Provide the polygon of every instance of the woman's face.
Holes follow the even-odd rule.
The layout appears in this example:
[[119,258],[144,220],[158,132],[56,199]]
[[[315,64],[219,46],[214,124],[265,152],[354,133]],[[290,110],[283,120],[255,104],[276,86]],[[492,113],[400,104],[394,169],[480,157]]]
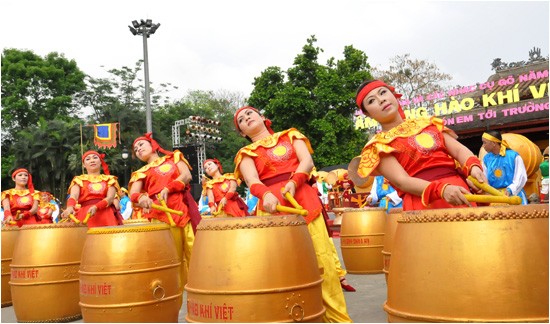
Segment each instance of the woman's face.
[[88,172],[94,171],[98,171],[101,167],[101,162],[100,157],[96,154],[90,154],[85,157],[84,162],[84,166]]
[[398,110],[399,104],[397,99],[394,95],[388,88],[384,87],[379,87],[370,91],[364,99],[363,101],[363,105],[367,112],[370,117],[376,120],[381,123],[392,120],[399,114]]
[[26,172],[20,172],[16,174],[14,178],[14,182],[19,185],[26,186],[28,182],[28,173]]
[[237,125],[239,126],[241,134],[249,136],[258,128],[265,127],[264,118],[258,113],[252,109],[242,109],[237,116]]
[[147,161],[149,157],[153,152],[152,151],[152,146],[150,142],[146,140],[140,140],[135,143],[133,150],[134,149],[135,156],[137,157],[142,161]]
[[50,200],[50,199],[49,195],[45,194],[42,194],[40,197],[42,202],[49,202]]
[[204,165],[204,169],[207,174],[211,177],[215,174],[218,169],[219,169],[217,164],[212,161],[207,161]]

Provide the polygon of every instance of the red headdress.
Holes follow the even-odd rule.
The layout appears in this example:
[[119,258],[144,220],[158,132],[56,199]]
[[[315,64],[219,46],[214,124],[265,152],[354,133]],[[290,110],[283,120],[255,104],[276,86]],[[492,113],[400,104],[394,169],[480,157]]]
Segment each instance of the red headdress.
[[172,152],[164,149],[159,145],[157,141],[152,138],[152,132],[147,132],[149,133],[144,134],[144,136],[139,137],[134,140],[132,147],[134,147],[137,142],[141,140],[144,140],[150,142],[152,147],[153,152],[155,152],[159,151],[164,154],[167,155],[171,155],[174,153]]
[[107,164],[104,159],[105,158],[105,154],[101,154],[96,151],[91,150],[86,152],[85,152],[82,157],[82,162],[84,162],[85,158],[89,155],[96,154],[100,159],[104,174],[109,175],[110,175],[110,172]]
[[[379,80],[374,80],[363,87],[357,95],[356,98],[356,103],[360,110],[364,112],[363,101],[366,96],[373,90],[380,87],[385,87],[389,89],[394,95],[398,99],[402,97],[402,94],[396,93],[395,88]],[[404,119],[406,118],[403,110],[400,104],[398,104],[398,109],[400,116]]]
[[25,172],[28,174],[28,179],[27,186],[29,190],[30,193],[34,193],[34,186],[32,180],[32,176],[28,170],[24,168],[18,168],[20,169],[16,169],[12,174],[12,179],[15,180],[15,177],[18,173]]
[[[245,109],[250,109],[261,115],[261,113],[255,108],[251,106],[245,106],[240,108],[235,112],[234,117],[234,124],[237,130],[240,131],[240,127],[238,126],[237,117],[240,112]],[[270,134],[274,134],[274,132],[271,127],[272,124],[271,120],[270,120],[266,118],[264,121],[264,123]]]
[[221,174],[222,173],[223,175],[223,171],[222,166],[219,160],[215,159],[208,159],[204,161],[203,166],[203,168],[205,164],[210,161],[211,162],[215,163],[218,167]]

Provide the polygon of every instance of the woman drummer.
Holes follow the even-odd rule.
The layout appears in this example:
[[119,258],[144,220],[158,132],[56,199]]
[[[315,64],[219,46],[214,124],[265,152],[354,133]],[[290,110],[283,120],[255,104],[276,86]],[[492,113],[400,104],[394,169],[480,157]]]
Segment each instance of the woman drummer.
[[[68,189],[69,195],[67,202],[67,207],[62,214],[62,218],[66,218],[73,214],[79,222],[87,222],[88,228],[97,227],[122,225],[122,219],[118,211],[113,205],[116,193],[120,188],[116,176],[110,175],[108,166],[104,160],[104,154],[101,154],[96,151],[91,150],[84,153],[82,157],[82,161],[87,173],[74,177]],[[78,203],[81,207],[76,209]],[[103,174],[100,173],[103,169]]]
[[232,173],[223,173],[222,164],[216,159],[207,159],[203,165],[205,172],[212,178],[205,183],[208,200],[208,204],[211,214],[215,216],[218,212],[218,209],[228,216],[237,217],[248,216],[247,206],[236,191],[237,187],[240,182]]
[[52,218],[53,213],[56,209],[56,206],[50,201],[53,199],[53,195],[50,193],[45,191],[41,191],[39,194],[40,198],[39,207],[37,213],[41,218],[41,224],[48,224],[53,223],[53,216]]
[[1,194],[2,207],[4,210],[4,219],[5,223],[10,224],[16,223],[20,227],[24,225],[40,223],[41,219],[37,214],[39,203],[39,193],[34,191],[34,188],[31,174],[25,168],[17,168],[12,174],[12,179],[15,183],[15,188],[3,191]]
[[[189,263],[194,242],[194,233],[196,226],[201,219],[197,205],[189,191],[189,184],[192,178],[190,171],[191,167],[181,152],[177,150],[171,152],[163,149],[152,137],[152,133],[148,133],[143,136],[136,138],[133,144],[133,151],[136,157],[147,164],[132,174],[129,184],[130,189],[129,194],[131,201],[142,209],[142,216],[149,219],[167,223],[173,225],[171,228],[179,255],[183,263],[182,270],[182,279],[186,282]],[[181,212],[181,216],[177,214],[159,210],[151,207],[164,204],[170,209]],[[160,157],[159,152],[165,155]]]
[[260,216],[264,215],[277,214],[277,205],[292,207],[291,203],[283,197],[287,192],[309,213],[305,218],[317,257],[319,267],[324,269],[323,274],[322,293],[323,303],[326,309],[324,317],[324,322],[351,322],[336,268],[331,252],[332,248],[325,224],[321,214],[322,206],[317,196],[317,190],[308,184],[309,175],[313,168],[313,161],[311,155],[312,150],[308,139],[296,129],[292,128],[276,133],[270,127],[271,121],[262,116],[254,107],[246,106],[237,110],[234,116],[234,123],[237,130],[252,143],[240,149],[235,158],[235,175],[245,181],[253,195],[259,198],[256,215]]

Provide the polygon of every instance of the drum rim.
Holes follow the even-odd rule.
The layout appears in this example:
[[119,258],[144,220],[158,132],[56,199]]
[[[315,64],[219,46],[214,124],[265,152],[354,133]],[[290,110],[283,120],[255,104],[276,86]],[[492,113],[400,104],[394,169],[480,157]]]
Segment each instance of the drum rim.
[[299,226],[308,225],[302,216],[289,214],[289,215],[258,216],[233,217],[229,217],[206,219],[197,225],[197,231],[202,230],[230,230],[245,229],[264,228],[290,226]]
[[156,231],[169,229],[171,227],[167,224],[163,223],[151,223],[149,224],[145,223],[141,224],[140,222],[135,224],[130,224],[111,226],[95,227],[88,229],[87,234],[109,234],[122,233],[143,232]]

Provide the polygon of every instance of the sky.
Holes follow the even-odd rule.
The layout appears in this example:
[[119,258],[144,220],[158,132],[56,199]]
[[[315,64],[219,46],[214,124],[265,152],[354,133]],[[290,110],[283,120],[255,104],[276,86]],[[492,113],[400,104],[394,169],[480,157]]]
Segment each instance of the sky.
[[549,53],[549,1],[420,1],[412,0],[400,2],[363,0],[280,0],[276,1],[246,0],[161,0],[157,1],[97,0],[92,1],[58,0],[3,0],[0,12],[0,46],[30,51],[41,56],[57,51],[76,63],[83,72],[95,78],[108,76],[107,70],[126,66],[131,67],[143,57],[143,37],[131,35],[128,27],[132,20],[149,19],[162,25],[148,40],[149,76],[152,84],[169,83],[180,88],[168,94],[172,99],[180,99],[190,90],[239,92],[247,98],[253,88],[252,82],[268,67],[275,66],[288,70],[310,36],[315,35],[318,47],[324,50],[318,62],[324,65],[329,58],[342,59],[344,47],[350,45],[366,53],[370,65],[383,69],[388,68],[392,57],[409,53],[412,58],[429,61],[453,77],[452,85],[467,86],[486,81],[492,73],[491,64],[496,57],[507,63],[529,60],[528,51],[537,46],[545,58]]

